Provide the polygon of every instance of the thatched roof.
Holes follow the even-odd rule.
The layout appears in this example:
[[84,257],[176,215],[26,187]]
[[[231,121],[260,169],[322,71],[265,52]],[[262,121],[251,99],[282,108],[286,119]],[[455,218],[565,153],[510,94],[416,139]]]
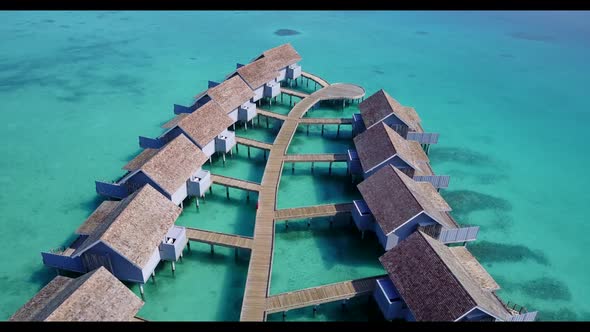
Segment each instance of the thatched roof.
[[271,59],[271,68],[275,70],[279,70],[296,63],[302,59],[301,57],[289,42],[263,52],[263,58]]
[[214,87],[210,88],[207,92],[211,99],[219,104],[225,113],[229,113],[252,98],[254,94],[253,90],[246,84],[240,76],[234,76]]
[[390,158],[396,155],[407,163],[411,167],[417,171],[421,171],[422,165],[429,160],[419,143],[414,141],[409,141],[405,139],[392,129],[383,123],[379,123],[354,138],[354,142],[363,170],[366,172]]
[[[382,168],[360,183],[357,186],[375,219],[385,234],[392,232],[410,220],[421,212],[426,212],[433,218],[442,224],[445,220],[439,216],[441,208],[450,209],[443,199],[435,196],[441,196],[434,189],[430,183],[418,183],[393,166],[389,165]],[[432,187],[431,191],[426,185]]]
[[252,90],[256,90],[267,82],[271,81],[279,76],[279,72],[275,69],[272,59],[266,58],[262,58],[237,69],[237,72],[242,79],[249,85]]
[[503,320],[509,318],[509,313],[495,295],[490,291],[481,288],[464,268],[461,263],[448,247],[418,230],[391,250],[380,257],[380,261],[386,270],[399,293],[408,306],[417,321],[455,321],[473,308],[478,307]]
[[131,321],[144,303],[129,289],[103,267],[99,268],[75,279],[61,276],[55,278],[43,288],[11,317],[10,321]]
[[[169,194],[173,194],[184,183],[206,162],[207,156],[183,134],[180,134],[170,142],[159,149],[146,149],[124,167],[132,172],[139,169],[148,175],[152,179],[164,190]],[[188,116],[185,120],[189,120]],[[189,126],[185,126],[192,130]],[[181,128],[186,131],[184,127]]]
[[97,226],[101,224],[114,209],[119,205],[120,201],[110,201],[106,200],[101,203],[97,208],[74,233],[81,235],[89,235],[93,233]]
[[177,125],[196,143],[203,147],[211,141],[217,136],[233,124],[233,120],[224,112],[220,105],[214,101],[210,101],[199,108],[192,113],[180,120]]
[[167,129],[175,127],[179,122],[181,120],[185,117],[189,115],[189,113],[180,113],[170,120],[162,125],[161,127]]
[[119,204],[83,243],[72,255],[79,256],[98,241],[105,243],[141,269],[149,260],[151,256],[174,223],[182,210],[150,185],[146,184],[131,195],[122,200]]
[[420,119],[414,108],[401,105],[398,101],[391,97],[388,93],[381,89],[369,97],[359,104],[359,108],[366,128],[369,128],[383,119],[393,113],[398,118],[412,130],[417,132],[417,126],[420,122]]

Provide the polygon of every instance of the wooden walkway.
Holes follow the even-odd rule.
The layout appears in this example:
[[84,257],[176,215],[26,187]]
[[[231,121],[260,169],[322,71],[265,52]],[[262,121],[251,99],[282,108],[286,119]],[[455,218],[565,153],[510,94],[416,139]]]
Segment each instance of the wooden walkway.
[[257,192],[261,190],[260,184],[248,181],[219,175],[211,174],[211,181],[216,184],[222,185],[228,187],[245,190],[249,191],[253,191]]
[[352,118],[304,118],[300,120],[300,124],[318,124],[331,125],[329,124],[338,125],[352,125]]
[[287,119],[287,116],[273,112],[266,110],[258,108],[257,107],[257,111],[258,115],[262,115],[267,117],[272,118],[283,121]]
[[326,87],[330,85],[327,81],[321,78],[320,77],[307,72],[302,71],[301,76],[312,80],[316,82],[323,87]]
[[266,313],[268,314],[290,310],[342,300],[346,300],[351,298],[369,294],[374,290],[376,279],[382,276],[347,281],[316,287],[296,291],[288,292],[272,296],[267,299],[267,306]]
[[272,146],[272,144],[270,144],[263,142],[247,138],[236,136],[235,139],[236,139],[236,143],[239,144],[244,145],[266,150],[270,150]]
[[186,227],[186,235],[189,240],[193,241],[234,248],[251,249],[253,240],[249,237],[235,235],[216,232]]
[[305,98],[309,96],[309,94],[294,90],[286,88],[281,88],[281,92],[285,94],[290,95],[301,98]]
[[275,211],[275,220],[283,220],[298,219],[311,218],[333,216],[340,214],[349,213],[352,211],[354,205],[351,203],[344,203],[340,204],[329,204],[312,206],[306,207],[283,209]]
[[283,167],[283,159],[301,118],[312,106],[321,100],[336,99],[356,99],[365,96],[365,90],[358,86],[350,84],[334,84],[321,89],[296,104],[285,119],[270,151],[261,183],[258,199],[258,203],[252,248],[240,318],[241,321],[264,321],[266,317],[267,300],[271,278],[274,238],[274,223],[278,187]]
[[288,154],[290,155],[285,155],[284,160],[286,162],[343,162],[347,161],[347,154]]

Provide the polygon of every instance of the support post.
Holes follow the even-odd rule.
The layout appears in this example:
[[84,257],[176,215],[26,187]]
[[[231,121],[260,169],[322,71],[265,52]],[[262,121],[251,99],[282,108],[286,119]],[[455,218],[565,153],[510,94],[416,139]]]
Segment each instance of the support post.
[[307,124],[306,135],[309,136],[309,126],[311,125]]
[[230,196],[229,198],[229,186],[226,186],[226,196],[229,201]]
[[152,279],[153,283],[157,282],[155,280],[155,271],[156,270],[152,271]]
[[313,174],[314,171],[314,162],[311,162],[311,170]]
[[245,121],[244,124],[244,129],[247,130],[247,121]]
[[251,154],[250,151],[250,146],[247,146],[248,156],[249,159]]
[[322,124],[321,127],[321,136],[323,136],[324,132],[324,124]]
[[294,174],[295,164],[293,161],[292,166],[292,174]]
[[288,220],[285,220],[285,228],[288,229]]
[[266,120],[266,127],[268,130],[269,126],[269,119],[267,115]]
[[238,149],[239,145],[238,142],[237,144],[236,142],[236,153],[239,153],[239,147]]
[[238,252],[238,248],[236,246],[235,251],[235,258],[237,261],[238,258],[238,254],[239,256]]
[[226,156],[225,158],[225,153],[223,153],[222,156],[223,161],[223,165],[225,166]]
[[308,229],[311,225],[311,218],[308,218],[307,225]]
[[189,252],[191,252],[190,241],[187,241],[187,248]]
[[140,292],[142,299],[144,299],[144,291],[143,284],[139,283],[141,284],[139,284]]
[[268,159],[267,158],[267,150],[265,149],[263,149],[264,156],[264,160]]
[[209,191],[211,195],[212,193],[212,183],[209,187]]
[[333,174],[332,173],[332,166],[333,162],[330,162],[329,165],[329,175]]
[[361,239],[364,239],[365,233],[365,232],[363,229],[361,232]]
[[340,130],[341,125],[339,124],[338,123],[337,130],[337,138],[339,136]]
[[214,254],[214,245],[212,244],[210,244],[210,248],[211,254]]
[[250,200],[250,191],[247,191],[247,202],[251,201]]
[[171,261],[172,264],[171,264],[173,276],[175,273],[175,262],[173,261]]

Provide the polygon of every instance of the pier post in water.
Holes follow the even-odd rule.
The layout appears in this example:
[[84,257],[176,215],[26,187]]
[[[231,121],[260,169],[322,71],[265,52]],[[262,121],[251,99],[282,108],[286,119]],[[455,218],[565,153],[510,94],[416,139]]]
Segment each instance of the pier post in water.
[[191,252],[190,241],[187,241],[187,248],[189,252]]
[[172,272],[174,276],[175,273],[175,263],[176,262],[172,261],[171,262]]
[[214,245],[212,244],[211,243],[210,248],[211,254],[214,254]]
[[142,299],[144,299],[144,291],[143,284],[139,283],[141,284],[139,284],[140,292]]
[[152,271],[152,279],[153,283],[157,282],[155,280],[155,271],[156,270]]
[[249,159],[251,155],[250,150],[250,146],[247,146],[248,157]]
[[226,196],[229,201],[230,196],[229,198],[229,186],[226,186]]

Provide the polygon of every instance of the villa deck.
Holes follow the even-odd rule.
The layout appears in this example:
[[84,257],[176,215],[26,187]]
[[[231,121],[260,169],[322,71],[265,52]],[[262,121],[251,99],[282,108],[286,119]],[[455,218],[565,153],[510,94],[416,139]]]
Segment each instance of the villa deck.
[[284,162],[343,162],[347,161],[347,154],[290,154],[284,156]]
[[253,240],[249,237],[235,235],[216,232],[186,227],[186,234],[188,239],[192,241],[234,248],[251,249]]
[[353,210],[353,203],[343,203],[341,204],[328,204],[305,207],[284,209],[279,210],[275,211],[275,220],[283,220],[296,219],[311,218],[333,216],[340,214],[349,213]]
[[272,148],[272,144],[270,144],[263,142],[247,138],[236,136],[236,143],[241,145],[253,147],[265,150],[269,150]]
[[288,292],[272,296],[267,299],[267,306],[266,313],[268,314],[316,305],[342,300],[347,300],[351,298],[369,294],[374,290],[375,284],[375,280],[380,277],[370,277],[361,279],[347,281],[330,284],[296,291]]
[[261,184],[258,203],[259,203],[254,231],[254,236],[241,312],[240,321],[264,321],[266,316],[266,302],[269,292],[270,279],[271,275],[274,239],[274,222],[276,206],[276,200],[285,154],[302,116],[314,105],[320,100],[335,99],[356,99],[365,96],[365,90],[359,86],[348,84],[333,84],[315,92],[295,105],[286,118],[278,134],[270,151]]
[[261,185],[254,182],[218,175],[211,174],[211,180],[213,183],[233,188],[257,192],[261,190]]

